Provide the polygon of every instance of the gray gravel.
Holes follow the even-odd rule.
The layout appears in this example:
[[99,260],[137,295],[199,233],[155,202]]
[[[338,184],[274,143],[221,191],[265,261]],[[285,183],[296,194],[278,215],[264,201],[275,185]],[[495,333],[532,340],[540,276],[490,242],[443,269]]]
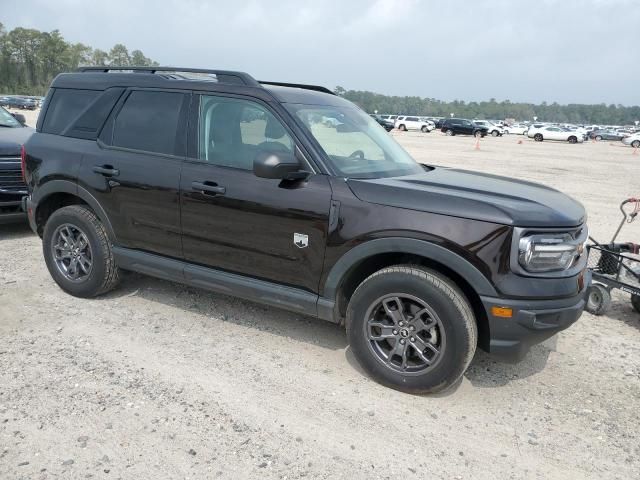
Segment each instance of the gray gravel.
[[[627,298],[617,295],[610,315],[597,318],[587,314],[572,328],[535,348],[523,362],[515,365],[497,363],[480,351],[462,381],[448,392],[434,396],[410,396],[379,386],[364,375],[349,351],[343,330],[328,323],[138,275],[128,275],[119,289],[96,300],[81,300],[62,293],[52,281],[42,260],[40,241],[25,226],[0,226],[0,479],[94,478],[153,479],[164,478],[314,478],[444,478],[631,479],[640,473],[640,315],[633,312]],[[582,175],[586,152],[595,170],[635,159],[607,145],[517,145],[515,138],[485,140],[477,153],[469,139],[414,135],[400,138],[419,158],[438,157],[438,163],[485,168],[496,173],[523,172],[525,176],[563,187],[584,202],[590,210],[592,229],[605,234],[615,225],[615,205],[634,181],[624,169],[617,172],[620,189],[603,188],[597,178],[575,182],[572,171]],[[546,170],[561,162],[566,172]]]

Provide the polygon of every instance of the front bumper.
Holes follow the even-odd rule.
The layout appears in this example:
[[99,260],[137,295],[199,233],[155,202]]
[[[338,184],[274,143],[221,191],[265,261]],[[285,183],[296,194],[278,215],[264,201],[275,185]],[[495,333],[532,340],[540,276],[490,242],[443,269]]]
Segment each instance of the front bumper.
[[[533,345],[540,343],[570,326],[580,318],[586,303],[586,287],[577,295],[570,298],[546,300],[518,300],[487,297],[481,297],[487,315],[489,327],[488,344],[483,346],[489,353],[507,362],[517,362],[523,359]],[[492,315],[492,307],[511,309],[513,315],[509,318]],[[585,287],[589,283],[585,277]]]
[[0,224],[4,224],[24,221],[26,217],[25,211],[21,208],[23,203],[21,200],[14,200],[10,201],[0,201]]

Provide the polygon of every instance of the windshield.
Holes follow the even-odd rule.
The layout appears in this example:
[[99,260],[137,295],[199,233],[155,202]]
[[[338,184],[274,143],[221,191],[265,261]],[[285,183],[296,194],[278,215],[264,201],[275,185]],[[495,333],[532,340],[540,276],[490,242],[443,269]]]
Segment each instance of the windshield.
[[293,104],[285,104],[289,111],[296,116],[320,145],[338,172],[345,177],[358,178],[376,178],[424,173],[424,168],[409,156],[385,131],[375,120],[357,108],[315,105]]
[[22,126],[10,113],[2,107],[0,107],[0,127],[9,127],[14,128]]

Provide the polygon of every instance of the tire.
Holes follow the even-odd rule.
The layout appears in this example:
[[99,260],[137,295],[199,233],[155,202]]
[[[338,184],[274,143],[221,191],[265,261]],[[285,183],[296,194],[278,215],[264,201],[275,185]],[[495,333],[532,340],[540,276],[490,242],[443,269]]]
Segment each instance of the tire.
[[428,133],[428,130],[426,126],[422,126],[421,130],[423,134],[424,133]]
[[598,316],[604,314],[609,308],[611,301],[611,295],[608,289],[602,285],[597,283],[591,285],[588,289],[587,302],[585,309],[590,313]]
[[632,295],[631,298],[631,303],[636,312],[640,313],[640,295]]
[[[407,393],[435,393],[450,387],[463,375],[472,359],[477,345],[477,327],[474,315],[465,296],[452,281],[435,271],[414,265],[404,265],[385,268],[373,274],[361,283],[352,296],[347,309],[347,333],[350,345],[357,360],[370,376],[381,384]],[[397,299],[402,303],[405,314],[399,314]],[[413,317],[419,310],[425,312],[419,317]],[[403,349],[403,353],[396,353],[396,348]]]
[[[61,208],[52,214],[45,225],[43,237],[43,253],[47,267],[51,275],[60,288],[71,295],[83,298],[91,298],[110,291],[117,285],[120,274],[113,255],[111,243],[104,227],[95,214],[85,206],[77,205],[72,205]],[[64,260],[55,259],[56,251],[65,252],[71,251],[75,249],[61,248],[60,245],[70,245],[66,242],[61,243],[61,238],[70,234],[76,235],[77,241],[76,245],[89,245],[84,250],[84,258],[90,260],[89,269],[85,266],[81,268],[80,262],[76,262],[75,270],[71,268],[72,259],[67,256]],[[74,272],[80,276],[75,280],[71,278]],[[65,273],[65,265],[68,260],[68,269]]]
[[491,133],[491,134],[493,137],[497,137],[499,134],[500,133],[496,130],[493,130]]
[[538,133],[533,136],[534,140],[538,142],[542,142],[543,141],[543,137],[542,134]]
[[640,148],[640,140],[635,140],[631,142],[631,147],[636,148]]
[[578,140],[577,141],[577,137],[573,136],[572,136],[568,138],[568,142],[571,144],[576,144]]
[[596,141],[602,141],[603,139],[603,137],[599,135],[598,135],[594,137]]
[[453,130],[449,129],[448,128],[445,132],[446,135],[449,136],[453,136],[454,134]]
[[401,131],[407,131],[407,129],[405,125],[403,124],[402,124],[397,128]]

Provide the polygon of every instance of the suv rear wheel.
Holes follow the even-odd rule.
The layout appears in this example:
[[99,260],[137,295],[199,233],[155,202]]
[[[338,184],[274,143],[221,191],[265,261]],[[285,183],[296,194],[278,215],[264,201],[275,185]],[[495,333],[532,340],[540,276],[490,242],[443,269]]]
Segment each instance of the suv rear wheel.
[[639,148],[640,146],[640,140],[635,140],[631,142],[631,146],[634,148]]
[[453,136],[454,134],[453,130],[449,129],[448,128],[445,132],[446,135],[449,136]]
[[538,142],[542,142],[543,141],[543,137],[542,134],[538,133],[534,135],[534,140]]
[[447,278],[435,271],[417,265],[387,267],[371,275],[356,289],[349,303],[347,314],[347,329],[350,345],[359,363],[374,379],[382,384],[402,391],[414,393],[430,393],[443,390],[454,384],[464,373],[474,355],[477,342],[477,328],[474,316],[467,300],[462,292]]
[[110,290],[118,283],[119,271],[115,263],[111,246],[106,230],[95,214],[85,206],[73,205],[59,209],[52,214],[45,225],[43,237],[43,253],[48,270],[60,288],[72,295],[85,298],[97,296]]
[[407,131],[407,129],[405,125],[403,124],[402,124],[397,128],[402,131]]

